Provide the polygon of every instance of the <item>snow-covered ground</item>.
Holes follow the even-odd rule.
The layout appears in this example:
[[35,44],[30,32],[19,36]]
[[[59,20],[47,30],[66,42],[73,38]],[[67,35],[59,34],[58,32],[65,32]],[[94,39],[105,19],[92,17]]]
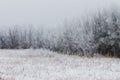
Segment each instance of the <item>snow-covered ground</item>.
[[120,80],[120,61],[119,59],[109,58],[88,58],[76,56],[72,56],[61,54],[56,53],[45,50],[34,50],[30,49],[32,50],[0,50],[0,80]]

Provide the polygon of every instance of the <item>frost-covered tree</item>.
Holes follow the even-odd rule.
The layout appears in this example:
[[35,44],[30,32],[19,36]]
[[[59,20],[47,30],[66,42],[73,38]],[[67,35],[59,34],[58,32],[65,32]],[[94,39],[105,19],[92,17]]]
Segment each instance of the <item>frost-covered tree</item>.
[[95,47],[96,45],[95,49],[97,50],[97,52],[105,55],[108,54],[111,56],[114,56],[119,57],[120,55],[120,14],[119,16],[120,12],[117,11],[120,11],[116,9],[112,9],[109,11],[102,12],[98,14],[96,15],[98,16],[94,16],[93,20],[94,18],[93,25],[94,25],[93,28],[94,42],[93,40]]
[[8,36],[9,43],[7,44],[11,44],[9,46],[9,48],[13,49],[17,48],[15,49],[19,48],[19,33],[17,29],[15,28],[13,29],[9,29]]
[[8,48],[7,37],[5,35],[1,34],[0,37],[0,47],[1,49],[5,49]]
[[65,53],[74,54],[83,55],[83,53],[84,53],[82,48],[83,36],[82,34],[85,34],[83,32],[83,28],[81,24],[81,22],[75,21],[74,21],[70,23],[65,23],[64,26],[63,35],[59,38],[62,38],[57,42],[59,43],[60,51],[64,52]]

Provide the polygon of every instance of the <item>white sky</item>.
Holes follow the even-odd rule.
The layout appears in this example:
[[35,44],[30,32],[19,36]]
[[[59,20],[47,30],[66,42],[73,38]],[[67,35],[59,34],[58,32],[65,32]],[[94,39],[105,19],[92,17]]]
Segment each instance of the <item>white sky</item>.
[[0,26],[4,26],[17,25],[15,24],[22,25],[32,24],[35,25],[43,25],[48,27],[55,26],[56,26],[61,23],[66,19],[71,19],[75,17],[79,17],[80,15],[85,13],[91,11],[95,10],[99,8],[107,7],[112,3],[120,5],[120,0],[0,0]]

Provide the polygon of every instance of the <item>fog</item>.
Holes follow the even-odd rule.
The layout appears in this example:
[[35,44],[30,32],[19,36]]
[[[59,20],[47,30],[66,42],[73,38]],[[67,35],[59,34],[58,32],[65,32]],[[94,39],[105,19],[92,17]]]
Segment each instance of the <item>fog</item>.
[[61,24],[65,20],[69,20],[75,18],[77,18],[86,13],[92,12],[98,9],[99,8],[110,7],[108,6],[112,4],[117,5],[115,4],[119,5],[120,1],[118,0],[0,0],[0,25],[1,27],[5,26],[20,25],[26,25],[31,24],[35,26],[39,26],[40,25],[48,27],[55,27]]

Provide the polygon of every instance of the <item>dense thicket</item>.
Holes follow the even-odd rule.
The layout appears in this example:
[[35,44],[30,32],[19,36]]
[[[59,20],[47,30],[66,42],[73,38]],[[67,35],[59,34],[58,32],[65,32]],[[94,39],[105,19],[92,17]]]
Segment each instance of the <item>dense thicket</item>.
[[93,27],[93,42],[96,47],[95,48],[96,51],[101,54],[105,55],[109,54],[109,56],[111,56],[120,57],[120,14],[119,10],[115,9],[111,9],[113,10],[108,10],[108,11],[104,13],[100,13],[95,16],[94,15],[93,22],[94,22]]
[[29,28],[21,30],[16,27],[11,29],[9,29],[5,32],[1,32],[0,37],[0,48],[3,49],[19,49],[38,48],[42,48],[49,49],[53,51],[56,51],[69,54],[75,54],[83,56],[85,55],[92,56],[99,53],[99,54],[111,56],[120,57],[120,14],[119,9],[111,8],[113,9],[99,11],[92,15],[90,15],[84,18],[74,21],[68,22],[64,24],[62,30],[50,30],[52,31],[41,29],[36,29]]

